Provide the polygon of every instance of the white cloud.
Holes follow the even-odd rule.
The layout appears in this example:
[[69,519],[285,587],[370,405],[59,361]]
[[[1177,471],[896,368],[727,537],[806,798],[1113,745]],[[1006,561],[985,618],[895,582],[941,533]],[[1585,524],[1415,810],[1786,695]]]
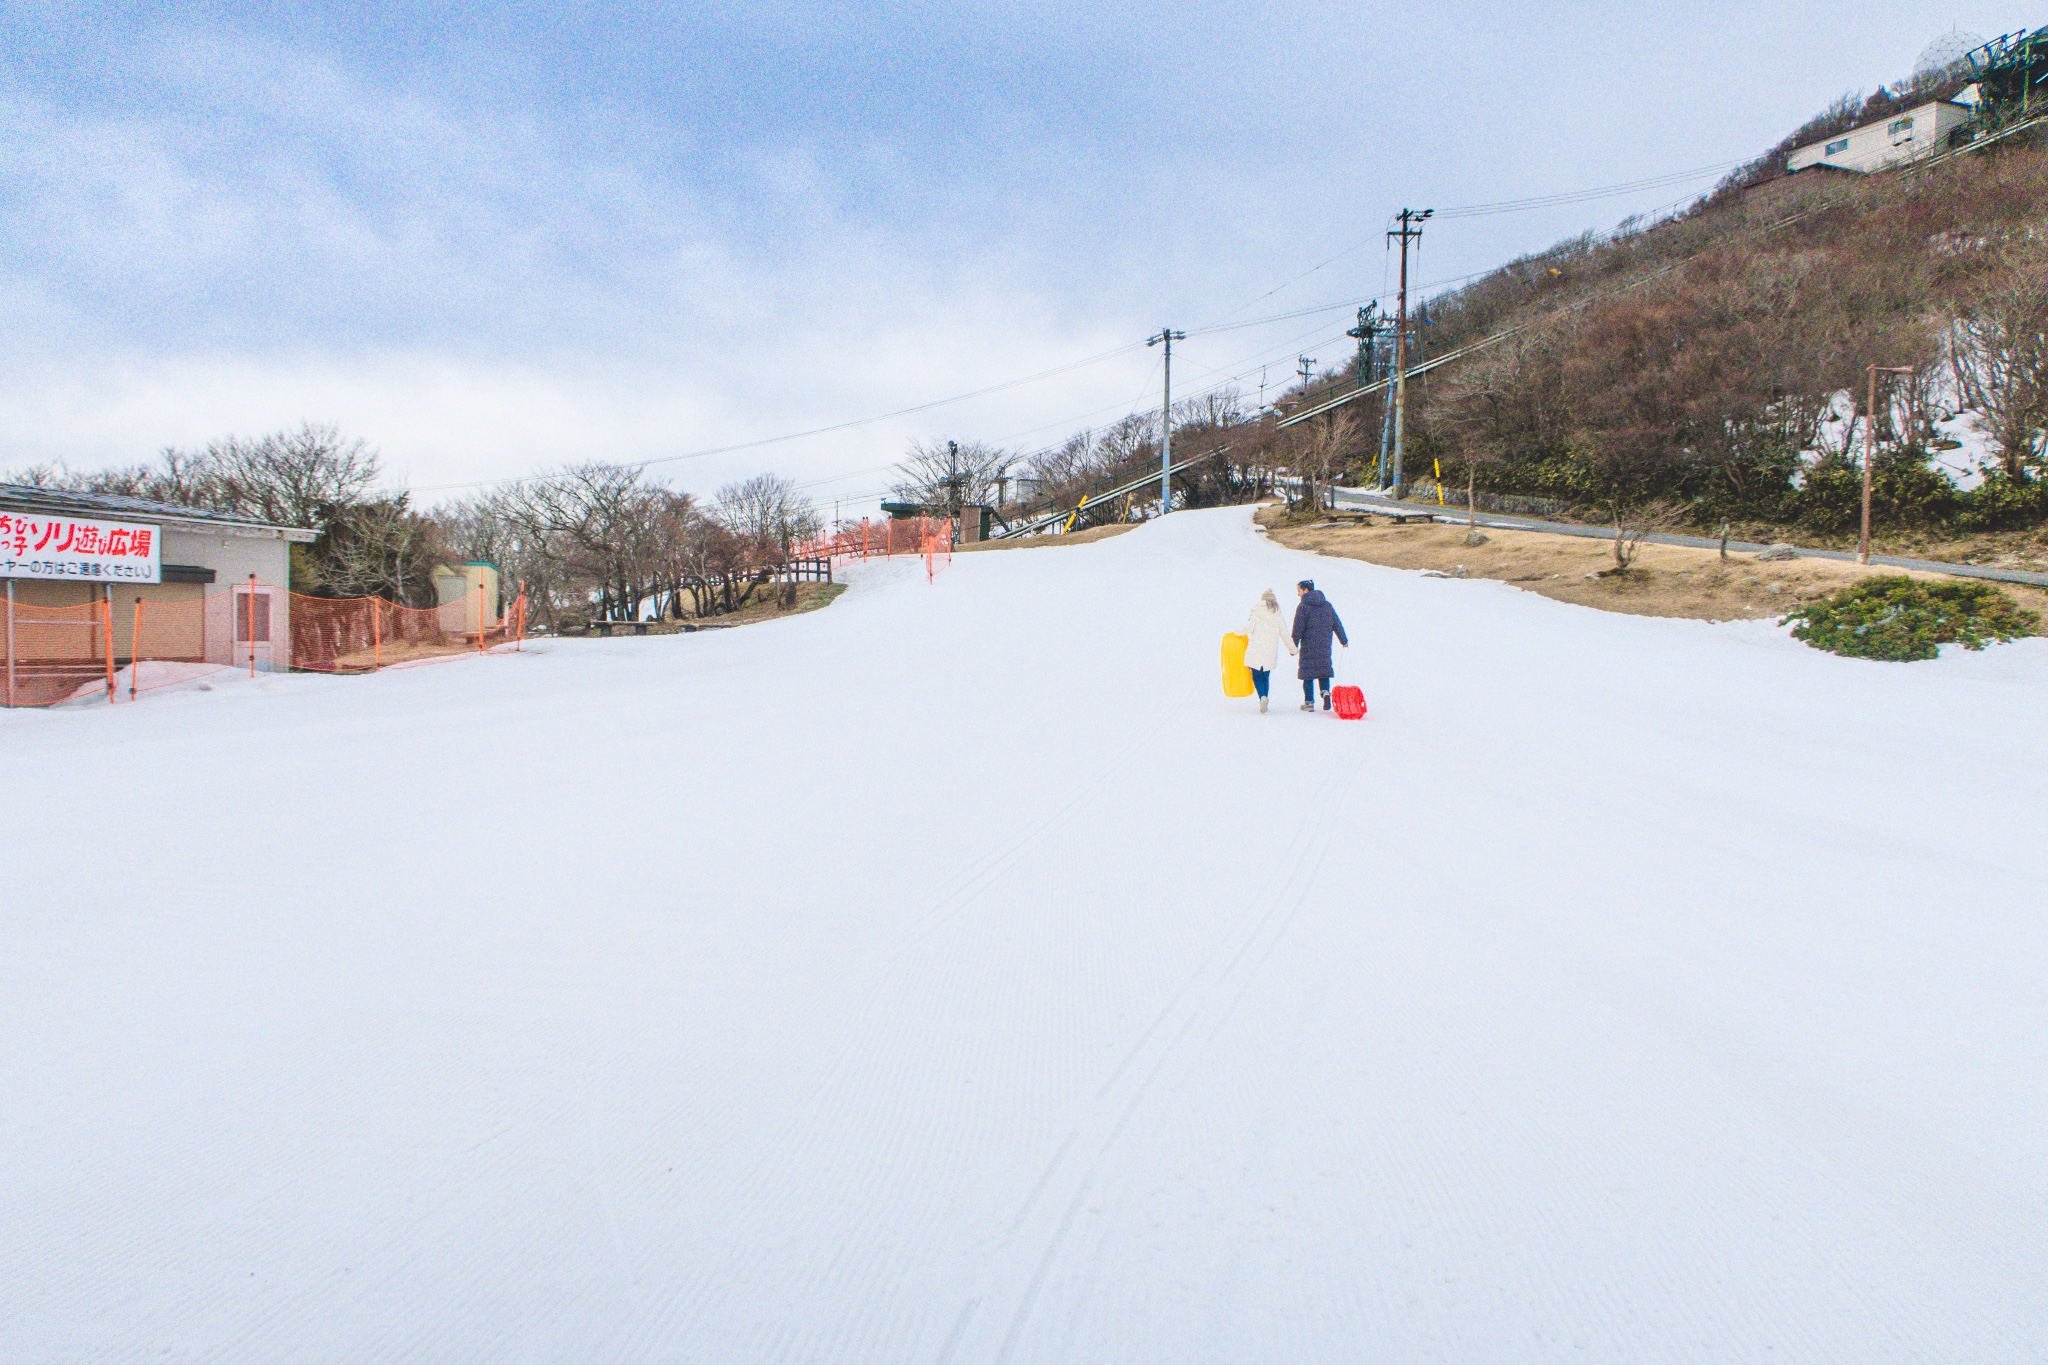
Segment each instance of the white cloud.
[[[676,56],[653,25],[602,55],[540,35],[519,51],[440,48],[403,71],[378,47],[188,27],[109,35],[91,81],[57,65],[55,78],[0,77],[0,466],[57,457],[83,467],[306,419],[342,421],[418,486],[508,475],[582,458],[646,459],[832,423],[985,386],[1221,314],[1356,239],[1368,248],[1264,301],[1253,313],[1373,292],[1382,278],[1377,230],[1398,203],[1466,203],[1590,185],[1755,153],[1844,84],[1884,79],[1882,32],[1910,22],[1906,7],[1853,27],[1858,49],[1806,41],[1837,22],[1825,5],[1796,15],[1738,0],[1723,26],[1762,35],[1748,48],[1702,36],[1691,14],[1513,9],[1391,16],[1332,6],[1266,13],[1194,3],[1160,19],[1124,6],[903,15],[884,32],[859,5],[783,19],[746,9],[703,19],[717,33]],[[912,419],[673,467],[694,488],[764,466],[811,477],[887,462],[910,436],[1058,431],[1151,400],[1155,354],[1144,353]],[[1423,278],[1457,275],[1646,204],[1617,201],[1555,215],[1435,225],[1424,250]],[[1347,318],[1339,315],[1193,341],[1175,359],[1188,384],[1270,360],[1282,375],[1298,347],[1334,364]],[[528,74],[495,82],[475,72],[499,58]],[[1614,77],[1629,70],[1662,72],[1652,88]]]

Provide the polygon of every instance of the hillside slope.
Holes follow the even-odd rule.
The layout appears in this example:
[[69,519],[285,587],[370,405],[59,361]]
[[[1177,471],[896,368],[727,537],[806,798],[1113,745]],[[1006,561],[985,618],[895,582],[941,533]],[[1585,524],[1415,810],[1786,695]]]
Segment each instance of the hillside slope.
[[[2015,144],[1927,168],[1868,177],[1810,172],[1718,196],[1679,219],[1563,242],[1427,304],[1417,329],[1417,363],[1492,336],[1504,339],[1418,378],[1410,387],[1410,479],[1443,467],[1447,480],[1497,492],[1544,496],[1591,513],[1661,501],[1693,524],[1800,525],[1812,539],[1847,533],[1859,517],[1858,424],[1869,364],[1912,367],[1911,377],[1886,377],[1879,405],[1878,522],[1887,533],[1999,531],[2048,521],[2040,442],[2048,407],[2048,151]],[[1348,408],[1356,467],[1378,457],[1378,399]]]

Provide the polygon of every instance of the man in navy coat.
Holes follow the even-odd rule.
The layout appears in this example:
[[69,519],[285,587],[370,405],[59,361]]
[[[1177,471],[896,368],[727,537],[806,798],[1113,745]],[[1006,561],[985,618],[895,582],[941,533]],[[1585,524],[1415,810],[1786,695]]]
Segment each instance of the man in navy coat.
[[1341,621],[1325,596],[1316,589],[1312,580],[1302,580],[1298,585],[1299,602],[1292,623],[1292,638],[1299,650],[1298,678],[1303,682],[1304,696],[1302,711],[1314,711],[1317,683],[1321,685],[1322,709],[1331,710],[1331,684],[1334,673],[1331,644],[1332,638],[1348,649],[1348,639]]

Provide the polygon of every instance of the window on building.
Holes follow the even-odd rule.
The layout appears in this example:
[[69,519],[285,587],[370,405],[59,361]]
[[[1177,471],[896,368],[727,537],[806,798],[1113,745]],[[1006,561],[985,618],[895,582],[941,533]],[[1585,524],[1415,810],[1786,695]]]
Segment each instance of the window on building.
[[1831,156],[1847,150],[1849,143],[1849,139],[1845,137],[1825,144],[1824,155]]
[[1914,127],[1914,120],[1908,116],[1891,121],[1888,125],[1887,131],[1892,137],[1896,138],[1902,135],[1910,135]]
[[237,593],[234,603],[235,617],[235,642],[240,643],[268,643],[270,639],[270,594],[265,592],[251,593]]

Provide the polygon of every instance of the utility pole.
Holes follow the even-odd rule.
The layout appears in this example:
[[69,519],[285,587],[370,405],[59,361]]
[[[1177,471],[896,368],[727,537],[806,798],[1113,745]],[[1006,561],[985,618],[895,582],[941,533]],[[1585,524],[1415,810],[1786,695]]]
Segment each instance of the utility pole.
[[[1301,378],[1304,405],[1307,399],[1308,389],[1313,375],[1316,359],[1302,354],[1298,359],[1298,372]],[[1316,492],[1315,478],[1311,473],[1306,480],[1306,493],[1313,496]]]
[[1407,368],[1406,348],[1408,327],[1407,297],[1408,281],[1408,255],[1411,242],[1419,242],[1423,231],[1422,224],[1433,215],[1434,209],[1416,210],[1405,208],[1398,215],[1399,227],[1386,233],[1390,239],[1398,238],[1400,245],[1399,285],[1394,350],[1393,488],[1395,497],[1400,497],[1404,487],[1403,467],[1405,428],[1405,399]]
[[1171,467],[1171,350],[1173,341],[1186,339],[1186,333],[1163,327],[1160,333],[1148,339],[1147,346],[1164,344],[1164,387],[1162,411],[1161,516],[1168,514],[1171,509],[1170,471]]
[[1862,475],[1861,522],[1858,562],[1866,566],[1870,561],[1870,543],[1872,512],[1873,470],[1877,422],[1876,394],[1877,377],[1880,373],[1904,375],[1913,373],[1913,367],[1882,367],[1873,363],[1867,366],[1868,386],[1868,400],[1866,409],[1865,452]]
[[1376,474],[1376,487],[1382,491],[1389,487],[1389,464],[1394,414],[1391,389],[1385,389],[1381,393],[1383,414],[1380,448]]

